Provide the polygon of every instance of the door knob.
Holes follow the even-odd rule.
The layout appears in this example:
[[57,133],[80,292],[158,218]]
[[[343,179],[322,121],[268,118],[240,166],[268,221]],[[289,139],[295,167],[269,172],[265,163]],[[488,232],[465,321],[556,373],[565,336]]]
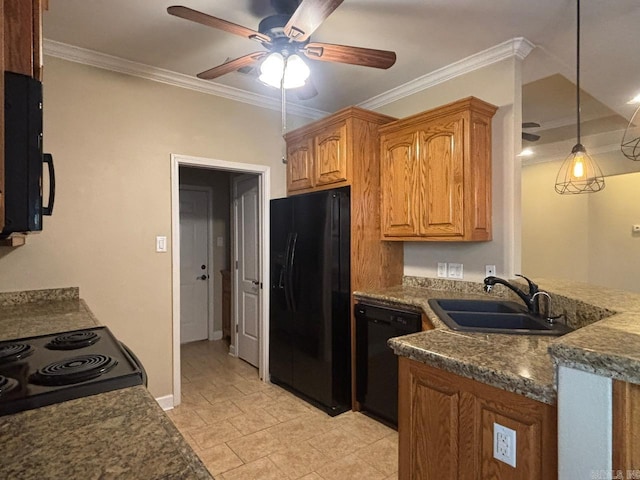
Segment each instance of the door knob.
[[207,280],[208,279],[208,275],[202,274],[204,275],[202,275],[196,278],[203,280]]
[[258,286],[260,282],[258,281],[254,281],[256,280],[252,281],[252,283],[256,286]]

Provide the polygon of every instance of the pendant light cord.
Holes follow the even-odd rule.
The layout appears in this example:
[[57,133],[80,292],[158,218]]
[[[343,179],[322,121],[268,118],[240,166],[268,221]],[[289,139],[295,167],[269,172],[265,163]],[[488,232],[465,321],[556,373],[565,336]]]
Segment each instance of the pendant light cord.
[[577,0],[577,35],[576,62],[577,80],[576,84],[577,88],[576,91],[577,113],[577,143],[580,144],[581,142],[580,110],[581,109],[580,96],[580,0]]

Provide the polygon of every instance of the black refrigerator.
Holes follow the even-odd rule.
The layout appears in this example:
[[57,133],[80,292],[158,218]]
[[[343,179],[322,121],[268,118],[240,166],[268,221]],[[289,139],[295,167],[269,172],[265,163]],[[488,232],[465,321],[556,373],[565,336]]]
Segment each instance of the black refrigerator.
[[271,236],[270,335],[269,352],[271,381],[284,387],[321,408],[331,415],[336,415],[351,408],[350,293],[350,187],[341,188],[271,200]]

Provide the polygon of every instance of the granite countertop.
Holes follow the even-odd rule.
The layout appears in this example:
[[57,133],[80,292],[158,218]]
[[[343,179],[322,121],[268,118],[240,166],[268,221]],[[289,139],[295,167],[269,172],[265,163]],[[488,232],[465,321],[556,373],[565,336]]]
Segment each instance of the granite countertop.
[[30,480],[51,478],[78,479],[208,479],[212,478],[185,440],[144,387],[138,386],[95,395],[6,416],[0,418],[2,457],[0,464],[0,478]]
[[469,378],[549,404],[555,404],[556,398],[555,365],[562,365],[640,384],[640,295],[565,281],[535,279],[540,288],[552,294],[554,314],[564,313],[566,323],[578,330],[561,337],[550,337],[530,335],[511,335],[459,332],[448,329],[433,312],[427,303],[430,298],[493,298],[497,295],[514,299],[508,290],[495,288],[491,295],[483,293],[481,284],[406,277],[403,285],[374,291],[354,292],[356,298],[383,304],[419,307],[434,325],[435,329],[392,339],[389,343],[396,353]]
[[[103,479],[212,479],[211,475],[145,387],[136,386],[81,398],[0,417],[0,444],[2,448],[2,460],[0,464],[0,478],[25,479],[63,478],[68,480]],[[0,340],[48,334],[96,326],[100,324],[80,297],[76,288],[13,293],[0,293]]]

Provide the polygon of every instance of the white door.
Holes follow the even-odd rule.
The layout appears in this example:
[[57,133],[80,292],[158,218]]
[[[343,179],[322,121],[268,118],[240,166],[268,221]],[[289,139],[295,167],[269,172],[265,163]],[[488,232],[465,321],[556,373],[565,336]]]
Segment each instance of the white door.
[[235,253],[237,263],[235,273],[235,308],[237,324],[236,344],[238,356],[254,366],[259,366],[259,331],[261,323],[260,314],[261,294],[260,283],[261,273],[259,251],[260,212],[258,176],[241,176],[234,179],[234,203],[235,235],[236,242]]
[[186,188],[181,188],[179,192],[180,212],[180,310],[181,344],[208,338],[209,314],[209,269],[208,256],[209,234],[208,222],[209,216],[209,193],[205,190],[193,190]]

